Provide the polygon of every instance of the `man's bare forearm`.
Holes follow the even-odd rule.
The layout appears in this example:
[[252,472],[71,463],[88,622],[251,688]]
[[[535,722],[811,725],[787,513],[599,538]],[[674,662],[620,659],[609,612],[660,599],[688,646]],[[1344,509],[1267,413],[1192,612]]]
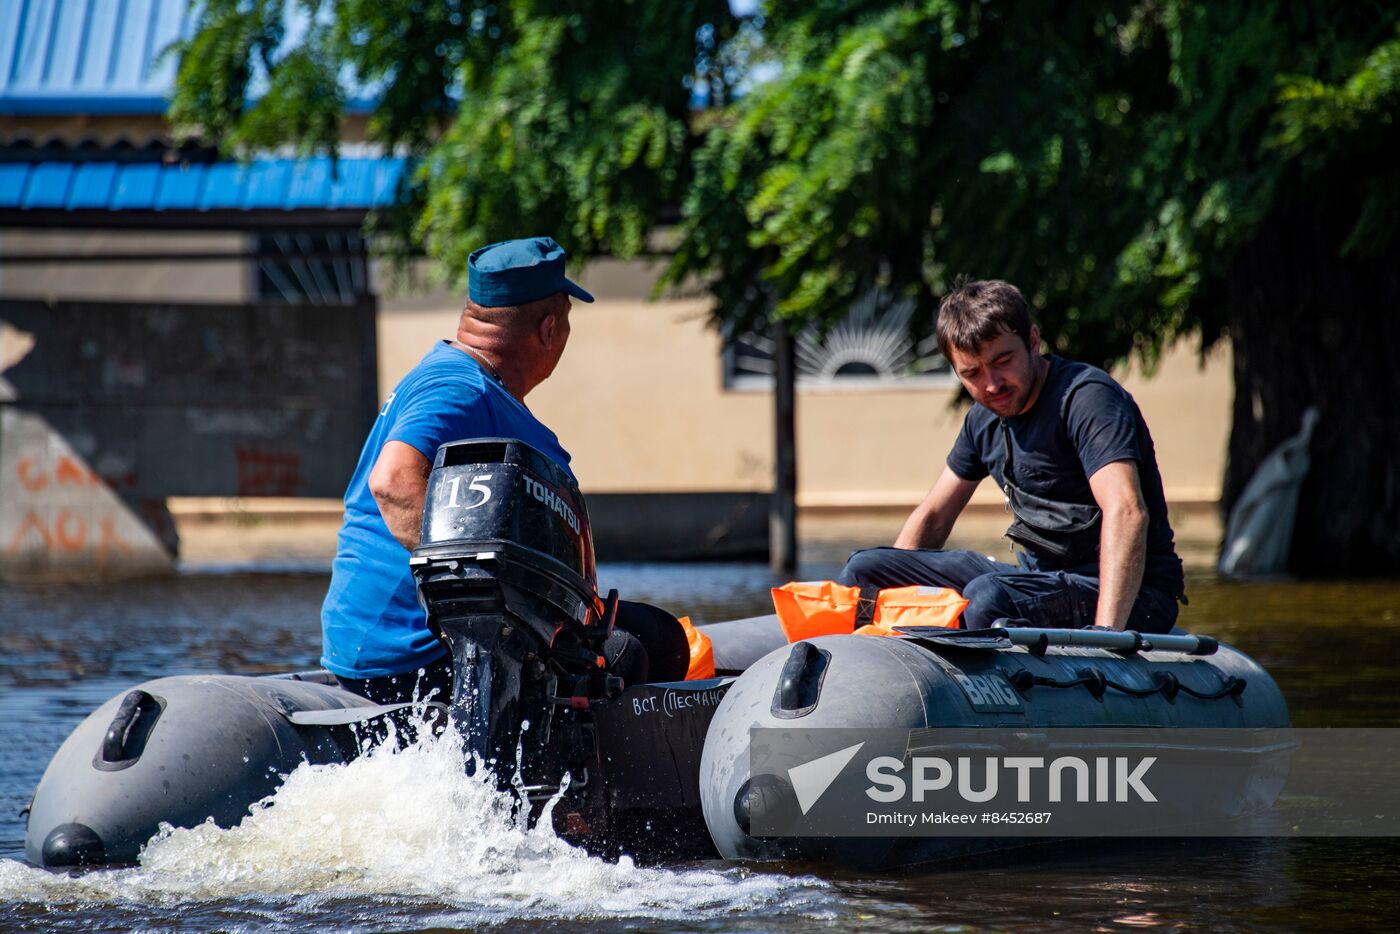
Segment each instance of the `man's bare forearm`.
[[897,549],[935,549],[943,547],[956,520],[977,486],[977,482],[963,480],[946,467],[923,499],[909,516],[894,544]]
[[908,518],[894,543],[894,547],[904,549],[939,549],[945,544],[953,524],[953,518],[945,518],[926,510],[916,509]]
[[397,541],[410,551],[419,543],[423,509],[431,463],[422,453],[402,442],[389,441],[382,449],[368,479],[369,488],[388,529]]
[[415,495],[410,491],[406,490],[374,496],[387,527],[396,540],[410,551],[417,547],[420,538],[424,500],[426,491],[426,481]]
[[1140,589],[1144,572],[1148,516],[1145,510],[1125,509],[1104,513],[1101,533],[1099,598],[1095,620],[1096,625],[1120,630],[1125,629],[1134,603]]

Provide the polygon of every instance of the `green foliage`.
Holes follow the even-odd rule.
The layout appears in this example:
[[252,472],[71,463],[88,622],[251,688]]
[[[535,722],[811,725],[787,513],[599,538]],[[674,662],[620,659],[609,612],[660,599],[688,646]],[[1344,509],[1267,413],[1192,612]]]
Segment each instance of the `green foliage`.
[[[1206,345],[1220,335],[1225,316],[1216,295],[1237,251],[1265,223],[1297,161],[1326,146],[1312,171],[1328,171],[1342,132],[1359,132],[1393,118],[1396,52],[1391,36],[1398,13],[1382,4],[1357,4],[1343,15],[1323,3],[1004,3],[928,0],[919,3],[770,3],[767,25],[771,52],[783,65],[780,77],[733,105],[706,139],[686,205],[685,235],[671,276],[711,275],[725,313],[757,320],[770,308],[793,321],[834,321],[860,292],[877,286],[932,302],[958,272],[1015,281],[1032,297],[1054,346],[1092,360],[1111,361],[1137,350],[1149,363],[1175,337],[1197,332]],[[1397,186],[1390,177],[1377,181],[1358,229],[1393,218]],[[1351,246],[1376,245],[1376,235],[1357,233]]]
[[[172,49],[181,62],[170,113],[178,133],[217,139],[226,150],[241,154],[290,142],[305,151],[337,151],[349,85],[379,97],[367,127],[369,141],[419,159],[408,193],[409,214],[381,218],[380,229],[394,232],[400,248],[421,245],[452,279],[463,280],[470,250],[494,240],[548,231],[581,256],[637,254],[668,207],[680,201],[689,175],[691,95],[686,79],[702,81],[722,100],[725,83],[716,52],[735,26],[724,0],[661,2],[602,0],[581,6],[568,0],[284,0],[209,0],[201,6],[196,36]],[[251,102],[247,99],[256,73],[265,73],[267,90]],[[697,72],[697,51],[716,58]]]
[[256,66],[268,67],[272,55],[281,43],[284,35],[280,5],[269,2],[248,4],[233,0],[210,0],[202,6],[197,32],[189,40],[172,45],[164,54],[177,56],[179,62],[176,83],[169,116],[179,136],[199,136],[219,140],[233,140],[240,132],[249,86]]
[[[1149,364],[1169,341],[1194,333],[1208,346],[1226,326],[1223,290],[1237,256],[1283,208],[1346,190],[1356,196],[1356,223],[1338,250],[1363,260],[1392,250],[1400,177],[1395,159],[1400,7],[1381,2],[1142,0],[769,0],[760,22],[738,24],[723,0],[521,0],[299,0],[313,24],[295,43],[284,34],[280,0],[205,0],[198,34],[183,47],[172,116],[183,131],[215,136],[237,151],[288,142],[333,150],[345,101],[337,79],[349,76],[375,90],[381,100],[368,129],[373,141],[421,156],[410,217],[397,229],[460,278],[470,249],[494,239],[549,230],[581,256],[637,254],[680,207],[679,243],[666,282],[699,282],[715,296],[717,317],[739,327],[771,318],[831,323],[870,288],[914,297],[927,313],[956,274],[1010,279],[1032,298],[1054,347],[1104,363],[1137,351]],[[255,66],[269,73],[270,90],[250,107],[245,99]],[[693,113],[686,80],[704,85],[715,108]]]
[[[781,76],[731,106],[704,141],[686,204],[685,235],[671,276],[710,275],[726,315],[760,319],[769,301],[778,315],[796,320],[833,321],[863,290],[878,287],[933,302],[954,274],[1004,278],[1020,284],[1037,307],[1054,346],[1105,363],[1137,350],[1149,364],[1172,339],[1195,332],[1207,346],[1220,335],[1225,318],[1218,291],[1236,253],[1267,220],[1282,196],[1296,197],[1301,163],[1311,172],[1345,171],[1341,135],[1373,135],[1356,145],[1377,147],[1374,129],[1395,115],[1397,9],[1380,3],[1354,4],[1343,14],[1327,3],[1019,3],[972,0],[849,3],[773,1],[767,9],[768,51],[782,63]],[[1397,185],[1391,174],[1376,180],[1349,249],[1378,249],[1378,230],[1395,213]]]
[[[458,0],[190,0],[198,15],[194,37],[169,48],[180,62],[169,115],[179,134],[215,140],[232,152],[245,152],[283,143],[294,143],[304,150],[335,151],[341,137],[341,120],[348,103],[343,90],[347,81],[380,100],[367,126],[369,139],[390,148],[422,153],[455,116],[459,71],[473,61],[489,64],[503,39],[493,5]],[[254,74],[263,76],[267,85],[253,102]],[[286,27],[296,23],[295,37]]]
[[540,2],[502,7],[502,20],[510,37],[487,62],[473,62],[463,69],[462,113],[436,144],[420,172],[428,196],[415,230],[429,251],[455,273],[463,272],[469,251],[482,243],[531,231],[550,231],[581,255],[637,255],[667,204],[678,200],[683,184],[689,136],[689,92],[682,83],[686,64],[694,59],[695,33],[701,24],[699,4],[596,3],[585,17],[573,4]]

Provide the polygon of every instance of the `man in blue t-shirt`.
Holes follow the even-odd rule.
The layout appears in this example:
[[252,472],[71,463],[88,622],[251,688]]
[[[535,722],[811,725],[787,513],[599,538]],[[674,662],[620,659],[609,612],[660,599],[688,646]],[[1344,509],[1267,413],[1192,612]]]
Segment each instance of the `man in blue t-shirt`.
[[[919,585],[951,587],[970,601],[962,618],[966,628],[986,628],[1002,617],[1053,627],[1095,626],[1159,633],[1172,629],[1184,591],[1183,567],[1177,555],[1151,436],[1134,399],[1103,370],[1040,353],[1040,334],[1018,289],[1002,281],[960,282],[940,304],[937,331],[940,350],[974,401],[941,475],[907,520],[893,547],[854,552],[839,578],[844,585],[868,588]],[[1014,522],[1006,534],[1021,547],[1018,567],[973,552],[941,550],[954,523],[982,479],[990,474],[1007,496]]]
[[[440,444],[477,437],[505,437],[523,440],[569,471],[570,457],[554,434],[524,405],[525,396],[552,374],[569,340],[571,297],[592,303],[594,297],[564,276],[565,251],[549,237],[493,243],[469,256],[469,298],[460,316],[455,339],[438,343],[403,379],[385,401],[370,432],[345,495],[345,510],[330,586],[322,608],[323,652],[321,662],[346,688],[383,703],[439,691],[439,700],[451,694],[451,667],[447,649],[428,631],[409,566],[410,551],[418,545],[424,501],[433,459]],[[651,669],[667,677],[686,651],[683,633],[667,615],[631,604],[620,611],[618,626],[632,629],[652,655]]]

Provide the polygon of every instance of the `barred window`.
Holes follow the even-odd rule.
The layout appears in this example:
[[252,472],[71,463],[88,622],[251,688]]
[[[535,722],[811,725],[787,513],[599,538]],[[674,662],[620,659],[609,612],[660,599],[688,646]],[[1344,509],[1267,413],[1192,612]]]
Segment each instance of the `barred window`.
[[358,231],[299,231],[258,235],[255,239],[257,255],[254,266],[254,300],[316,305],[352,304],[370,291],[365,243]]
[[[873,291],[854,303],[847,317],[824,334],[812,327],[796,335],[794,350],[797,384],[805,388],[858,389],[900,387],[942,387],[954,385],[956,380],[947,361],[939,354],[931,320],[918,327],[913,320],[916,303],[911,299],[894,299]],[[726,335],[723,361],[724,387],[731,389],[771,389],[774,371],[773,341],[763,332]]]

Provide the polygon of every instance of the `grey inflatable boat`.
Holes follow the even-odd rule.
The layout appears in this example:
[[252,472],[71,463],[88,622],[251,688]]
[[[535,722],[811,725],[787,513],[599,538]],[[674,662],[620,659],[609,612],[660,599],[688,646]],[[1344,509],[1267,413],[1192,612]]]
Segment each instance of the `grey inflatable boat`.
[[[1235,794],[1198,818],[1225,820],[1272,804],[1281,784],[1280,760],[1267,737],[1289,725],[1285,701],[1269,674],[1242,653],[1205,637],[1068,630],[909,631],[898,637],[828,636],[789,644],[775,616],[703,626],[713,645],[716,678],[627,686],[598,663],[615,615],[617,594],[598,598],[586,507],[570,478],[523,442],[501,439],[444,445],[434,462],[420,546],[411,560],[430,625],[452,652],[455,688],[439,719],[460,732],[469,756],[464,769],[482,761],[519,778],[501,786],[537,813],[550,798],[557,832],[597,853],[756,860],[802,858],[896,867],[1018,842],[1010,838],[784,836],[762,832],[767,817],[792,809],[798,795],[786,775],[752,773],[753,730],[1018,730],[1018,735],[1059,728],[1232,728],[1259,732],[1260,748],[1238,748],[1230,763]],[[62,867],[133,862],[162,822],[188,827],[210,820],[233,827],[302,763],[347,762],[386,733],[382,722],[417,723],[401,705],[379,706],[340,688],[326,671],[272,676],[182,676],[150,680],[111,699],[83,721],[59,749],[37,787],[28,815],[26,855],[39,866]],[[480,503],[462,504],[458,492],[486,484],[493,493]]]

